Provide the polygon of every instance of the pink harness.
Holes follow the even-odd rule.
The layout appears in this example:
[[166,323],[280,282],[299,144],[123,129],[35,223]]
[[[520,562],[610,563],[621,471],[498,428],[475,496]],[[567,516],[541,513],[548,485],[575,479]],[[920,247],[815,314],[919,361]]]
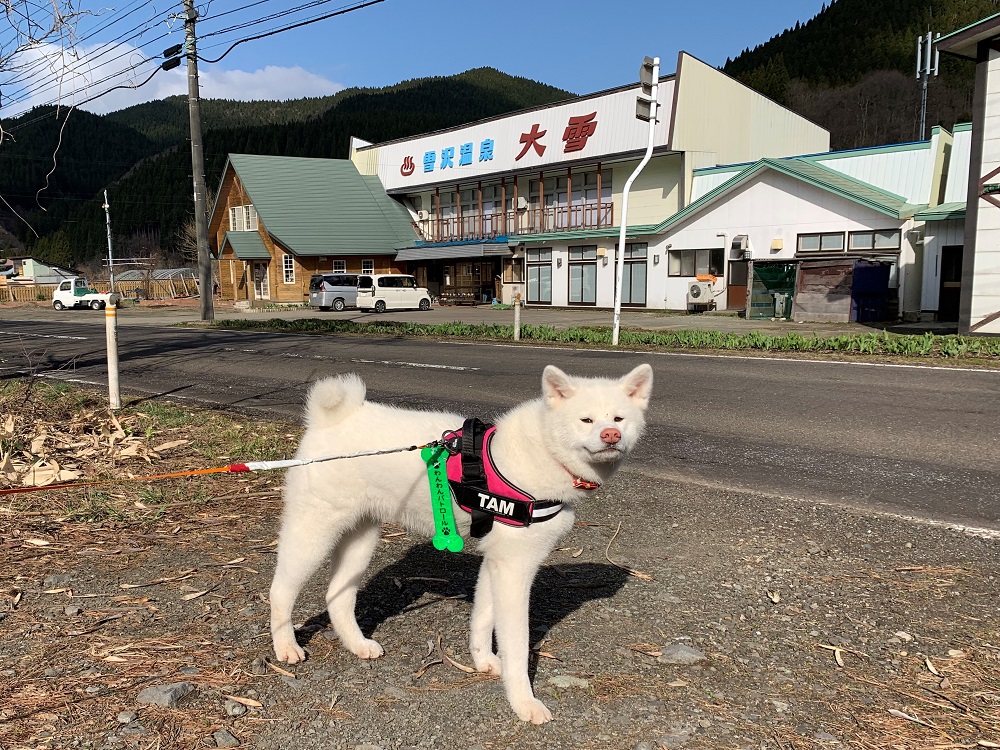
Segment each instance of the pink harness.
[[473,419],[465,422],[463,429],[449,433],[446,442],[450,454],[446,464],[449,483],[455,502],[464,510],[472,515],[472,537],[480,538],[490,531],[494,520],[512,526],[523,527],[552,518],[562,510],[562,501],[539,501],[510,482],[499,472],[491,455],[490,446],[496,427]]

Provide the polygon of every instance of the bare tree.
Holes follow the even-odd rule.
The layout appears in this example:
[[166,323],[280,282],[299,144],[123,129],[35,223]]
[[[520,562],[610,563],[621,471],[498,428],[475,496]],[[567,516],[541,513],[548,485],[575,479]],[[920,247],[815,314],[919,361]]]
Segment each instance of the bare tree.
[[48,4],[34,2],[30,0],[0,0],[0,7],[13,34],[0,48],[0,73],[15,73],[26,64],[21,59],[26,51],[44,44],[56,45],[72,55],[77,43],[76,26],[80,17],[90,13],[77,9],[71,0],[50,0]]

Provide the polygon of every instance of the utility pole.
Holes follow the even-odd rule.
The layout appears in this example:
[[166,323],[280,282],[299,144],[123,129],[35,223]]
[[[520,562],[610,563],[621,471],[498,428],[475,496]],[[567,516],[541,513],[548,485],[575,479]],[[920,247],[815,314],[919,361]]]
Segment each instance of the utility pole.
[[214,320],[214,289],[208,243],[207,208],[204,159],[202,141],[202,129],[200,113],[200,97],[198,76],[195,25],[198,15],[194,7],[194,0],[184,0],[185,16],[185,33],[188,75],[189,111],[196,233],[200,287],[200,302],[201,320],[206,321]]
[[921,108],[920,119],[920,140],[926,140],[926,118],[928,83],[930,77],[937,77],[938,73],[940,54],[936,49],[932,51],[934,39],[940,36],[940,32],[934,37],[932,32],[928,31],[926,37],[920,36],[917,40],[917,63],[916,78],[922,80]]
[[612,345],[617,346],[619,342],[622,291],[629,190],[632,184],[650,160],[654,144],[654,135],[657,112],[657,94],[660,58],[645,57],[640,69],[640,82],[641,92],[637,97],[636,118],[649,122],[647,146],[642,159],[624,185],[622,197],[622,210],[616,269],[616,279],[614,308]]
[[108,252],[108,258],[110,278],[110,283],[109,292],[113,295],[115,291],[114,284],[113,255],[112,250],[112,236],[110,214],[109,207],[110,209],[106,188],[103,192],[104,196],[104,202],[103,207],[106,214],[107,242]]

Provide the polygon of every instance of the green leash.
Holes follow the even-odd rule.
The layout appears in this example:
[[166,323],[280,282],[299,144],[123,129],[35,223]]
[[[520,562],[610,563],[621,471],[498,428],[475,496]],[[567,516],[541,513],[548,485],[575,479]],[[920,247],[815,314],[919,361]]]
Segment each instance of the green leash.
[[464,540],[458,533],[455,521],[451,496],[446,473],[446,449],[442,446],[429,446],[421,449],[421,457],[427,466],[430,491],[436,531],[432,541],[434,547],[440,551],[461,552],[464,547]]

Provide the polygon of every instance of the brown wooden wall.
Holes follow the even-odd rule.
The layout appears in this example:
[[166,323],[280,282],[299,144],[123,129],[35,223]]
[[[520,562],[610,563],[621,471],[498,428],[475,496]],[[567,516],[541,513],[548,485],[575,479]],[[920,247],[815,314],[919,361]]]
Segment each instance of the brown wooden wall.
[[[258,214],[258,232],[271,258],[268,264],[268,277],[270,292],[269,302],[279,304],[299,304],[308,300],[309,279],[313,274],[332,271],[334,260],[345,260],[347,272],[361,273],[362,259],[373,259],[375,273],[405,272],[406,263],[395,263],[393,254],[356,256],[352,255],[306,256],[294,256],[295,281],[291,284],[284,284],[282,259],[286,249],[270,237],[262,218]],[[229,228],[229,208],[251,203],[234,170],[230,166],[222,182],[215,212],[209,219],[209,240],[212,251],[217,254]],[[254,300],[252,268],[251,263],[236,258],[228,245],[221,255],[219,273],[220,295],[223,300]]]

